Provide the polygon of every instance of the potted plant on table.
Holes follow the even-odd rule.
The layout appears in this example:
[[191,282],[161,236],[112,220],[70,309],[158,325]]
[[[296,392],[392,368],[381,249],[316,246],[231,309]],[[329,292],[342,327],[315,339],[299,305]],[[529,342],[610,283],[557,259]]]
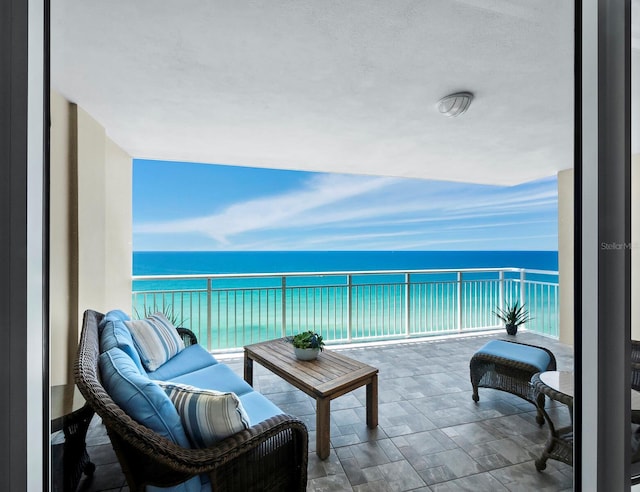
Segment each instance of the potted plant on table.
[[517,301],[512,305],[507,304],[506,308],[497,307],[494,313],[497,317],[505,323],[505,327],[508,335],[516,335],[519,326],[526,323],[532,319],[529,315],[529,311],[525,309],[525,305],[520,306],[519,302]]
[[315,332],[309,330],[293,336],[292,341],[296,357],[300,360],[312,360],[317,358],[319,352],[323,350],[324,344],[322,336]]

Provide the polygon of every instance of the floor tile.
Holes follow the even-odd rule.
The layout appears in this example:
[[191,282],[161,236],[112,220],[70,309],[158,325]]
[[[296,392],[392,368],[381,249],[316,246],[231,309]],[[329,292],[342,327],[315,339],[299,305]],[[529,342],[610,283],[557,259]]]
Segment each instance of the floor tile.
[[426,485],[418,473],[405,461],[398,461],[377,466],[386,481],[390,490],[397,492],[411,490]]
[[350,483],[346,475],[342,474],[343,475],[336,475],[312,479],[308,482],[307,489],[308,492],[340,492],[352,490]]
[[[536,472],[533,460],[540,454],[547,437],[547,426],[539,427],[535,421],[535,406],[520,398],[498,390],[480,389],[480,403],[472,402],[468,360],[492,336],[473,336],[464,338],[340,350],[345,354],[379,368],[379,426],[371,430],[366,425],[366,392],[362,387],[331,402],[331,451],[328,460],[320,460],[315,453],[315,400],[256,364],[254,368],[255,387],[282,409],[300,418],[309,428],[308,492],[355,491],[359,492],[424,491],[456,492],[465,490],[495,492],[565,491],[571,489],[573,468],[551,459],[545,472]],[[85,492],[129,491],[103,425],[94,417],[87,436],[88,452],[97,466],[93,479],[83,478],[78,490]],[[561,370],[572,368],[571,348],[550,339],[523,332],[518,334],[518,341],[551,347]],[[550,403],[547,411],[558,425],[569,425],[570,417],[564,406]],[[223,360],[240,376],[243,371],[243,358],[227,358]]]
[[[435,492],[508,492],[509,490],[495,478],[486,473],[476,475],[457,479],[442,483],[431,485],[431,489]],[[537,489],[532,489],[528,492],[532,492]]]
[[547,491],[558,491],[572,486],[572,479],[553,469],[542,472],[531,473],[535,469],[535,465],[533,461],[502,468],[488,472],[512,492]]

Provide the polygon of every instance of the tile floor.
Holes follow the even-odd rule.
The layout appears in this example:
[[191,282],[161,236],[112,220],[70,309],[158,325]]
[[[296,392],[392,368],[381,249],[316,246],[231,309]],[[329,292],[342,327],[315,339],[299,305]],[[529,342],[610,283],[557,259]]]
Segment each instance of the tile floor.
[[[315,454],[315,407],[312,399],[257,364],[254,370],[254,386],[285,411],[302,419],[308,425],[310,450],[308,472],[308,491],[432,491],[436,492],[472,490],[476,492],[521,491],[567,491],[572,489],[572,467],[550,459],[546,471],[537,472],[533,461],[541,452],[547,433],[546,425],[541,428],[535,423],[535,408],[529,403],[504,392],[480,388],[480,403],[472,402],[468,366],[471,355],[490,339],[508,337],[504,335],[486,335],[442,340],[421,341],[364,348],[343,349],[345,354],[379,368],[379,426],[371,431],[365,425],[365,392],[364,387],[331,402],[331,455],[323,462]],[[129,491],[102,424],[95,417],[88,433],[88,453],[97,467],[93,478],[82,477],[78,491]],[[551,339],[521,331],[516,340],[549,347],[556,356],[559,370],[573,370],[572,348]],[[569,416],[565,407],[553,404],[549,414],[561,425],[568,425]],[[242,359],[238,357],[225,360],[238,374],[242,375]]]

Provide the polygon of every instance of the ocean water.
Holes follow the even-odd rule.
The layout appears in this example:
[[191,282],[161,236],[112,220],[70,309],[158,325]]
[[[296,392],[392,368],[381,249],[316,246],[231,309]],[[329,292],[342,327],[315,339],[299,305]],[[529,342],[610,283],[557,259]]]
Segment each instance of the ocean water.
[[495,268],[510,267],[557,271],[558,267],[558,251],[283,251],[249,252],[148,252],[133,252],[133,275],[173,275],[251,273],[294,272],[396,270],[480,268]]
[[[330,342],[408,337],[452,333],[497,327],[499,323],[493,311],[500,303],[524,300],[535,319],[526,327],[543,334],[557,335],[558,290],[556,273],[548,275],[528,273],[524,284],[519,273],[505,273],[501,280],[498,273],[464,273],[460,279],[456,273],[411,274],[409,282],[404,274],[369,274],[365,272],[393,270],[440,270],[478,268],[523,268],[529,270],[558,271],[557,251],[411,251],[309,252],[134,252],[133,275],[182,275],[253,274],[306,272],[310,275],[240,279],[179,279],[134,281],[133,308],[138,316],[150,310],[167,310],[176,317],[176,322],[193,330],[201,343],[211,350],[237,348],[246,344],[296,333],[308,329],[320,332]],[[313,275],[318,272],[342,272],[363,272],[359,275]]]

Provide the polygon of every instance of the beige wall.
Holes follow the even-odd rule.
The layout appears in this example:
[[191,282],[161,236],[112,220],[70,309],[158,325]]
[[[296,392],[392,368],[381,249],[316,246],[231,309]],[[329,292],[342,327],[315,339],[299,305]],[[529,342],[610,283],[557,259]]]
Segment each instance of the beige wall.
[[131,212],[132,158],[107,137],[104,128],[85,111],[53,91],[51,98],[51,176],[50,241],[51,265],[50,352],[51,412],[52,418],[67,412],[73,398],[72,363],[77,345],[82,314],[88,308],[104,311],[115,308],[129,310],[131,302],[132,222]]
[[78,187],[78,210],[77,214],[78,228],[78,308],[81,313],[87,308],[105,310],[105,294],[106,250],[105,241],[106,237],[105,183],[106,137],[104,129],[90,116],[83,110],[74,105],[77,109]]
[[574,169],[569,169],[558,172],[558,252],[559,274],[559,302],[560,306],[559,321],[559,334],[561,342],[573,345],[574,341],[574,240]]
[[73,280],[77,263],[75,207],[76,200],[74,183],[75,163],[75,111],[61,95],[53,92],[51,96],[50,167],[50,259],[50,324],[51,328],[50,347],[50,380],[52,386],[62,385],[66,383],[70,365],[70,355],[72,347],[67,332],[77,333],[77,303],[76,284]]
[[106,191],[105,202],[107,239],[104,243],[106,248],[105,253],[107,267],[105,274],[105,310],[120,309],[130,313],[132,300],[131,294],[132,290],[131,276],[132,272],[132,161],[131,157],[107,137],[106,144],[106,151],[108,170],[105,177]]

